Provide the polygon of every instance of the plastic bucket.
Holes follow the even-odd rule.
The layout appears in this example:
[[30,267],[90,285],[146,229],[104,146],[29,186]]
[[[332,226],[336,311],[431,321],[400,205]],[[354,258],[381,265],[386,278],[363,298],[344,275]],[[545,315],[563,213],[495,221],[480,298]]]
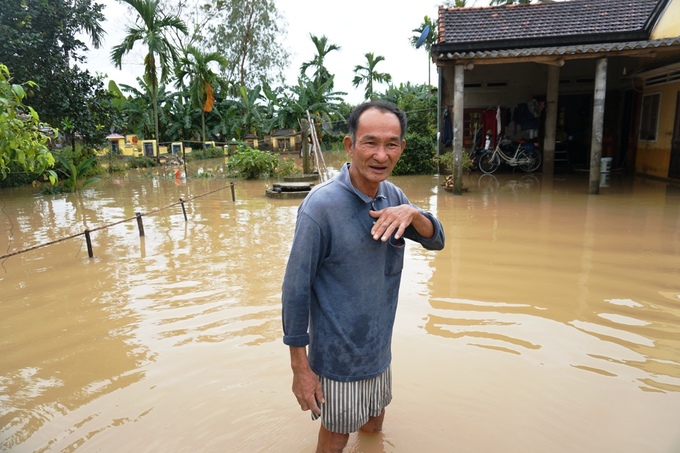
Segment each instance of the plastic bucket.
[[601,158],[600,174],[601,173],[609,173],[611,168],[612,158],[610,157],[603,157],[605,158]]
[[601,188],[605,187],[609,187],[609,182],[610,174],[608,173],[601,173],[600,176],[600,180],[599,185]]

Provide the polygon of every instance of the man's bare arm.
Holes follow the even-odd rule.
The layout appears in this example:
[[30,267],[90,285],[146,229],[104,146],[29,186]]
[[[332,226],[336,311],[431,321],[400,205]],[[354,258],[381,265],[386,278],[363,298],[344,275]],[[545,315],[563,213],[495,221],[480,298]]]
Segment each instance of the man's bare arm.
[[310,410],[318,415],[322,413],[318,404],[324,402],[323,394],[319,380],[315,373],[310,368],[306,350],[306,347],[294,347],[290,347],[291,366],[293,373],[293,382],[292,389],[303,411]]

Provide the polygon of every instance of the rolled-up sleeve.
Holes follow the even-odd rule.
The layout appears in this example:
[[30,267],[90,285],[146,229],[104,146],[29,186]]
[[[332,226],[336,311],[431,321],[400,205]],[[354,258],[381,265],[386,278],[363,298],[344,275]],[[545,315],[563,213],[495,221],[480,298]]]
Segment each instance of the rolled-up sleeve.
[[302,211],[298,217],[292,246],[284,277],[282,288],[282,305],[283,341],[286,345],[300,347],[308,345],[310,340],[309,333],[309,318],[310,306],[313,295],[313,283],[322,255],[322,236],[318,225]]
[[420,243],[425,249],[432,250],[443,250],[445,243],[445,237],[443,227],[440,221],[431,213],[417,208],[421,213],[431,221],[435,233],[430,238],[426,238],[417,233],[417,231],[411,225],[405,232],[404,236],[411,240]]

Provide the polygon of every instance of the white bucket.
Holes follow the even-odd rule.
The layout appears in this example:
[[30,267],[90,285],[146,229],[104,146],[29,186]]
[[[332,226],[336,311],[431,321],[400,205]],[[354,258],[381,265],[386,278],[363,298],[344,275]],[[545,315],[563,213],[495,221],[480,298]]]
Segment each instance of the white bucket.
[[611,168],[612,158],[610,157],[603,157],[605,158],[601,158],[600,174],[601,173],[609,173]]
[[602,173],[601,172],[600,177],[599,187],[603,188],[605,187],[609,187],[609,182],[610,174],[608,173]]

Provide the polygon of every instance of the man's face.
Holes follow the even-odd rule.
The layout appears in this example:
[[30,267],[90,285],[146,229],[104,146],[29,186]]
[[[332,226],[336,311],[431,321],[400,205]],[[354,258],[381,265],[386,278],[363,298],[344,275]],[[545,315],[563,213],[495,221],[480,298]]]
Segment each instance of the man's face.
[[351,157],[350,175],[352,183],[355,187],[371,197],[375,196],[380,182],[388,178],[405,147],[405,141],[400,139],[401,130],[398,118],[392,112],[385,112],[372,108],[363,112],[359,118],[355,144],[350,137],[345,137],[344,141],[345,149]]

